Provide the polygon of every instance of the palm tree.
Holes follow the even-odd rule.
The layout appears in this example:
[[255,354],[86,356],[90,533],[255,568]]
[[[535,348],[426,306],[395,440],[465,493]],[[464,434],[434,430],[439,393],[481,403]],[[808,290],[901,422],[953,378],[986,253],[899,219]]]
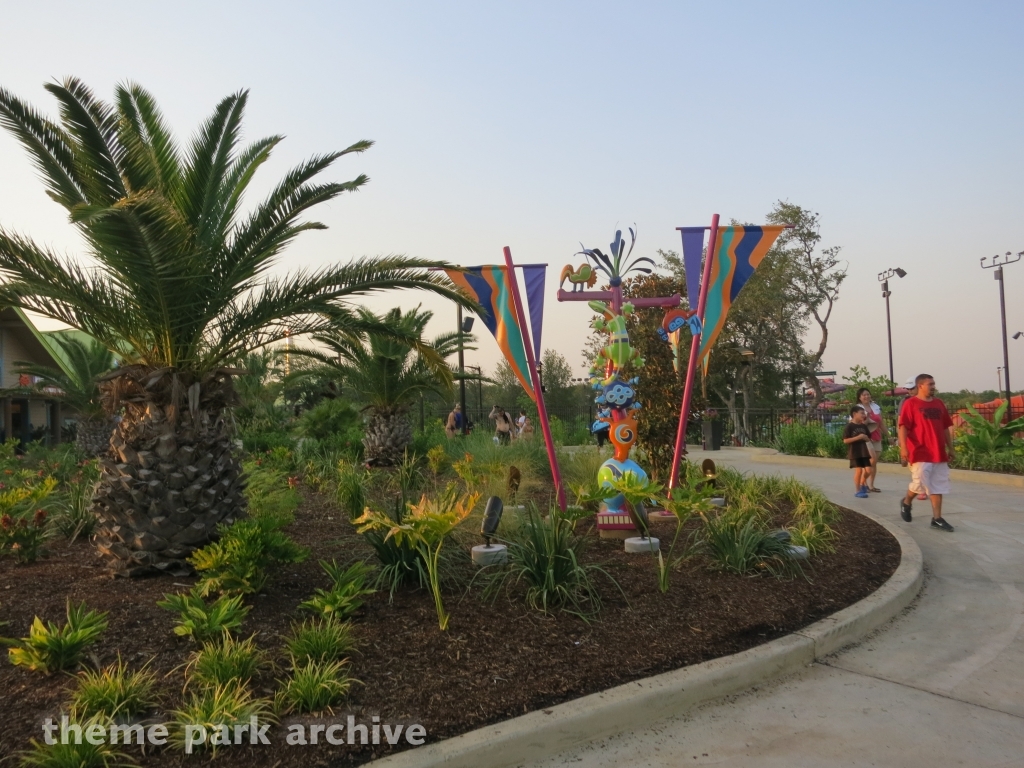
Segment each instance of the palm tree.
[[423,333],[433,314],[418,306],[405,313],[397,307],[380,316],[361,309],[362,320],[368,325],[378,323],[383,330],[369,332],[360,337],[336,331],[313,336],[322,349],[300,349],[297,353],[317,360],[319,365],[304,371],[305,375],[327,375],[337,379],[364,402],[369,413],[363,444],[367,464],[392,465],[401,461],[406,448],[412,440],[412,430],[408,418],[408,407],[420,394],[431,392],[446,397],[450,395],[455,374],[444,359],[457,352],[460,340],[465,345],[473,337],[458,332],[444,333],[428,341],[423,339]]
[[66,333],[56,333],[49,336],[62,350],[67,370],[44,365],[25,362],[16,362],[14,368],[17,373],[36,377],[38,388],[51,387],[61,390],[60,399],[78,414],[76,442],[79,448],[88,454],[95,456],[107,450],[112,429],[111,419],[105,412],[102,406],[98,379],[114,368],[114,354],[102,344],[91,339],[87,342]]
[[91,267],[53,253],[25,237],[0,229],[0,303],[25,308],[82,330],[122,356],[122,365],[100,381],[105,408],[124,414],[112,434],[94,507],[99,520],[97,543],[118,571],[132,575],[155,570],[180,572],[193,548],[208,543],[218,524],[231,522],[244,513],[243,482],[226,411],[234,404],[233,366],[249,352],[280,341],[288,333],[297,336],[337,328],[356,335],[367,330],[361,315],[348,302],[352,297],[395,288],[420,288],[467,304],[443,273],[428,270],[444,264],[397,256],[358,259],[347,264],[278,276],[269,274],[278,254],[302,232],[325,226],[302,218],[309,209],[367,183],[365,174],[345,182],[314,181],[341,157],[369,149],[371,142],[362,140],[341,151],[313,157],[287,173],[265,198],[245,213],[241,201],[254,175],[283,137],[273,136],[240,147],[239,136],[248,93],[240,91],[222,100],[185,148],[178,147],[150,94],[134,83],[116,87],[113,105],[100,101],[77,79],[46,85],[59,104],[60,122],[50,120],[7,91],[0,89],[0,121],[28,150],[52,199],[64,206],[84,240]]

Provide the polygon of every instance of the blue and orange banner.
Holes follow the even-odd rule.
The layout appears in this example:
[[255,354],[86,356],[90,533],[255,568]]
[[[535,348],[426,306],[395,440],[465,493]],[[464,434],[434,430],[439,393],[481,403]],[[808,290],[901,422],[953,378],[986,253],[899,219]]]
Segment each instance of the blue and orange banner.
[[481,321],[493,335],[518,380],[531,399],[536,399],[530,376],[522,331],[518,323],[505,266],[494,266],[465,267],[465,271],[445,270],[450,279],[460,288],[479,303],[483,310],[479,315]]
[[701,337],[698,358],[706,375],[710,350],[723,328],[731,305],[786,226],[729,226],[718,228],[715,249],[703,319],[703,330]]

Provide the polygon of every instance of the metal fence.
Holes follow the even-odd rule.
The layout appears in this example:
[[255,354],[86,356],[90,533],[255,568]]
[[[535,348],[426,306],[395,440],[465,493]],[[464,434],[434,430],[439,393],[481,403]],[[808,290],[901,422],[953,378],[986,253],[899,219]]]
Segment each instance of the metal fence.
[[[735,445],[754,445],[773,446],[783,427],[793,424],[816,424],[831,434],[840,435],[850,419],[846,408],[832,410],[820,409],[813,410],[807,409],[752,408],[746,411],[738,408],[735,418],[726,410],[718,412],[723,420],[723,443]],[[885,426],[883,442],[895,440],[895,409],[883,407],[882,414]]]
[[[584,430],[589,431],[596,417],[596,406],[592,404],[563,406],[547,405],[549,419],[558,421],[567,434]],[[416,427],[420,429],[437,421],[445,422],[451,410],[450,406],[441,407],[425,405],[422,409],[413,408],[412,416]],[[495,428],[494,422],[487,419],[492,407],[488,405],[482,408],[467,401],[466,412],[471,429],[481,429],[488,432],[493,432]],[[537,425],[537,416],[536,405],[523,409],[534,424]],[[507,408],[509,412],[515,420],[519,415],[519,408]]]

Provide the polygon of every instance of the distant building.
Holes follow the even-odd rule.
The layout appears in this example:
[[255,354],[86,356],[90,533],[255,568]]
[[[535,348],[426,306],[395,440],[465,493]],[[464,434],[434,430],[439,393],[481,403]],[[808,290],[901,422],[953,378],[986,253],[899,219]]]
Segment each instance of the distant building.
[[49,335],[38,330],[24,312],[16,308],[0,309],[0,405],[2,409],[2,423],[0,427],[0,436],[5,441],[13,437],[25,442],[40,438],[53,445],[60,441],[61,431],[68,421],[73,421],[76,414],[68,412],[58,398],[62,392],[39,390],[33,377],[19,374],[15,370],[15,363],[26,362],[58,368],[67,372],[67,365],[59,346],[50,339]]

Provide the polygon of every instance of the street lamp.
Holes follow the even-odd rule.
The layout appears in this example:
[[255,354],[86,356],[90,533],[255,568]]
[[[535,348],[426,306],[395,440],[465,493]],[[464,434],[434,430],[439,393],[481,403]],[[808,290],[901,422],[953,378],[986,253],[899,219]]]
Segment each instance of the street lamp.
[[900,278],[906,277],[907,272],[900,268],[891,268],[878,274],[878,280],[881,282],[882,294],[886,302],[887,332],[888,340],[889,371],[890,375],[891,393],[895,401],[895,387],[891,332],[891,319],[889,302],[889,298],[891,294],[888,284],[888,279],[895,275]]
[[986,264],[986,256],[980,259],[982,269],[995,269],[994,277],[999,283],[999,288],[1001,319],[1003,352],[1004,359],[1003,372],[1003,380],[1009,420],[1013,420],[1013,411],[1011,401],[1011,390],[1008,360],[1008,345],[1006,323],[1003,270],[1003,266],[1017,262],[1024,256],[1024,252],[1019,252],[1014,259],[1011,252],[1007,252],[1004,256],[993,256],[990,264]]

